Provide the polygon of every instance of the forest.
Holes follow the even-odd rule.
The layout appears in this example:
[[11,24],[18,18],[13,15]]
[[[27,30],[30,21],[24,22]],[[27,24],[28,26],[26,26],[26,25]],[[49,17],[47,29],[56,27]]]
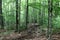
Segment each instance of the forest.
[[60,40],[60,0],[0,0],[0,40]]

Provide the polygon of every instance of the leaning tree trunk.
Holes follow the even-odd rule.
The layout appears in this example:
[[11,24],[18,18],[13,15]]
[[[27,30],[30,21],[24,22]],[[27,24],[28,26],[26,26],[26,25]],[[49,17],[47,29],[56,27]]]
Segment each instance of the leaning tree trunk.
[[2,10],[2,0],[0,0],[0,21],[1,29],[4,29],[3,17]]
[[47,33],[47,40],[53,40],[51,39],[52,33],[52,0],[48,0],[48,22]]

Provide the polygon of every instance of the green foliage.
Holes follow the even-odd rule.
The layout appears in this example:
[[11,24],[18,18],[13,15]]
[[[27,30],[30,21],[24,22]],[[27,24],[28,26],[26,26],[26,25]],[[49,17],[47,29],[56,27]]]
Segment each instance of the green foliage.
[[[33,0],[31,0],[28,2],[29,10],[28,11],[29,13],[28,14],[29,16],[28,17],[29,20],[28,20],[31,23],[33,20],[37,20],[39,24],[40,23],[41,24],[42,23],[42,20],[40,18],[41,17],[41,14],[40,13],[43,13],[44,12],[44,14],[43,15],[45,14],[45,16],[44,15],[42,19],[44,18],[44,20],[43,20],[44,22],[42,26],[44,26],[47,27],[48,24],[48,1],[47,0],[38,0],[36,2],[33,2]],[[3,16],[4,16],[4,22],[6,26],[5,27],[6,27],[6,29],[11,30],[11,29],[15,29],[15,26],[16,26],[16,1],[15,0],[3,0],[3,2],[2,2],[3,4],[2,5]],[[60,0],[53,0],[52,4],[53,3],[52,9],[53,8],[53,19],[52,18],[53,22],[52,22],[53,28],[56,30],[56,28],[60,28],[60,2],[59,2]],[[20,24],[19,25],[21,25],[21,26],[19,26],[19,30],[24,30],[26,28],[25,22],[26,23],[26,0],[21,0],[21,5],[19,0],[19,7],[18,7],[20,12],[20,19],[19,22]],[[41,8],[45,8],[45,10]],[[21,9],[19,7],[21,7]],[[33,11],[33,10],[35,10]],[[33,18],[35,18],[33,19]],[[45,11],[45,12],[44,12]],[[39,14],[40,14],[40,15]],[[22,24],[22,25],[21,25]]]
[[53,20],[54,29],[55,28],[60,28],[60,16],[59,16]]
[[49,6],[45,5],[44,5],[40,3],[29,3],[29,5],[27,5],[37,9],[41,9],[42,6],[46,8]]

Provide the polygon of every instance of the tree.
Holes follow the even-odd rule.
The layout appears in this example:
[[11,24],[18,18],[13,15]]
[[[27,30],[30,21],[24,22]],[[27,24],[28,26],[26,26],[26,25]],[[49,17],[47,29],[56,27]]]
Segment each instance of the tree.
[[53,11],[52,6],[52,0],[48,0],[48,22],[47,33],[47,39],[50,40],[51,40],[52,30],[52,9]]
[[19,7],[18,11],[19,15],[18,13],[19,18],[18,16],[19,21],[19,25],[18,30],[20,33],[19,29],[20,31],[20,22],[21,24],[20,20],[21,10],[21,0],[18,0],[19,4],[18,2],[18,9]]
[[2,0],[0,0],[0,21],[1,29],[4,29],[4,25],[3,20],[4,22],[3,18],[2,9]]
[[18,27],[19,25],[18,16],[19,18],[18,13],[18,0],[16,0],[16,32],[18,32]]
[[[21,10],[20,6],[21,7],[21,0],[17,0],[16,1],[16,32],[21,32],[19,31],[20,21],[20,8]],[[19,3],[18,1],[19,1],[20,1]],[[19,4],[20,4],[20,5],[19,6]]]
[[[33,17],[32,20],[33,18],[32,22],[34,23],[37,23],[37,17],[36,19],[37,15],[36,17],[37,13],[35,8],[33,8],[33,15],[32,13]],[[37,1],[35,0],[31,1],[34,3]]]
[[29,9],[28,4],[28,0],[26,2],[26,27],[27,29],[28,19],[28,12],[29,11],[28,7]]

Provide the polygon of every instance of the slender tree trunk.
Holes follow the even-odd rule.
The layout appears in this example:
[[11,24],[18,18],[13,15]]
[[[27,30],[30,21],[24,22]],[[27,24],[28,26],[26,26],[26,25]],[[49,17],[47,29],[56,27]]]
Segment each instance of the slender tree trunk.
[[18,27],[19,25],[18,16],[19,18],[18,13],[18,0],[16,0],[16,32],[18,32]]
[[2,0],[0,0],[0,21],[1,29],[4,29],[4,23],[3,20],[4,22],[3,18],[2,9]]
[[20,33],[19,29],[20,31],[20,22],[21,24],[20,20],[21,8],[21,0],[17,1],[19,2],[18,5],[19,9],[18,10],[19,15],[18,13],[19,18],[18,16],[19,21],[19,25],[18,30]]
[[26,7],[26,27],[27,29],[28,19],[28,10],[29,12],[28,5],[28,0],[25,2],[27,2]]
[[48,22],[47,33],[47,39],[49,40],[53,40],[51,39],[52,33],[52,0],[48,0]]
[[[45,7],[42,7],[42,22],[43,20],[42,25],[44,24],[45,12]],[[43,1],[43,5],[44,4],[47,2]]]
[[[33,23],[36,23],[38,21],[34,18],[36,18],[35,15],[36,11],[34,7],[33,9],[33,13],[35,13],[31,15],[33,15]],[[33,0],[33,3],[36,3],[36,0]]]
[[[43,18],[42,17],[43,15],[41,11],[42,11],[41,7],[39,10],[39,20],[40,28],[39,26],[40,32],[40,36],[42,33],[42,29],[43,19],[42,21]],[[41,0],[40,3],[41,5]]]
[[44,25],[43,24],[43,7],[41,5],[41,13],[40,17],[41,15],[40,19],[41,17],[40,21],[41,19],[40,23],[41,25],[40,26]]

